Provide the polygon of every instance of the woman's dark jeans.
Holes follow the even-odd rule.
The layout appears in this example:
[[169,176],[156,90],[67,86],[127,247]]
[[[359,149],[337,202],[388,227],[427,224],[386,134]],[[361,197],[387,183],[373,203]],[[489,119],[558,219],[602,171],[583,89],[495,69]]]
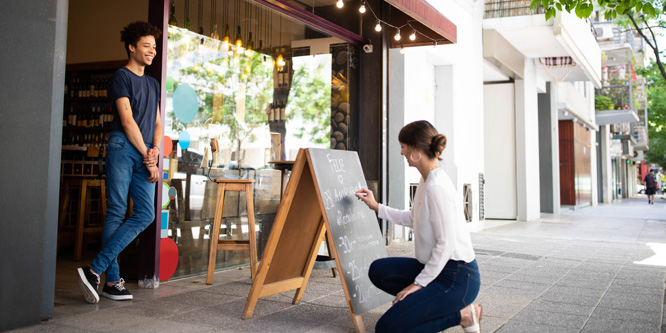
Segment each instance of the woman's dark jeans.
[[[480,277],[476,260],[469,263],[450,260],[436,279],[425,287],[409,295],[401,301],[393,305],[379,320],[376,325],[375,332],[438,332],[453,326],[460,325],[461,320],[460,311],[475,300],[480,288]],[[425,266],[413,258],[390,257],[379,259],[373,262],[369,269],[369,276],[374,285],[392,295],[395,295],[412,283]]]

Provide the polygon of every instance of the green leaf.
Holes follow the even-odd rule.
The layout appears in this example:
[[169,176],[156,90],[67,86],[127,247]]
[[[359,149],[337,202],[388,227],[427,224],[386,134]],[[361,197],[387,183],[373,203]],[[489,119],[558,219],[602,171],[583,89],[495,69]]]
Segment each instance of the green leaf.
[[559,3],[556,3],[556,6],[559,11],[562,11],[562,7],[561,3],[557,2]]
[[592,13],[594,9],[595,8],[591,5],[588,5],[585,10],[583,14],[584,14],[584,17],[589,17]]
[[584,18],[586,8],[587,4],[580,4],[576,6],[575,11],[576,16],[577,16],[580,18]]
[[546,8],[548,8],[549,4],[549,0],[542,0],[541,2],[543,7]]
[[556,13],[556,11],[554,7],[550,7],[546,12],[546,20],[551,19],[549,18],[555,17]]
[[533,11],[537,10],[537,9],[540,4],[540,0],[532,0],[531,4],[530,5],[530,9]]
[[641,2],[639,2],[637,3],[635,8],[636,12],[641,12],[642,6],[643,8],[643,3]]

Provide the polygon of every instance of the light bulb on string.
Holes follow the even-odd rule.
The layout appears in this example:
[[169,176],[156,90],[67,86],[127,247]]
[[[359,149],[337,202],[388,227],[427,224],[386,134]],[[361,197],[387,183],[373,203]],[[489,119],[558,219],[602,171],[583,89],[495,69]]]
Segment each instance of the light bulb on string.
[[247,47],[245,51],[245,55],[246,57],[250,57],[252,54],[253,45],[252,36],[252,32],[249,32]]
[[242,40],[241,33],[241,29],[240,25],[238,26],[237,27],[237,37],[234,44],[235,44],[236,48],[236,53],[241,53],[242,51],[243,42]]
[[405,54],[405,49],[403,44],[401,43],[400,53],[403,54]]
[[394,37],[395,40],[398,41],[401,39],[400,30],[398,27],[396,35]]
[[382,27],[379,20],[377,20],[377,25],[376,23],[375,29],[378,33],[379,32],[382,30]]
[[285,65],[286,65],[286,60],[285,62],[284,58],[281,53],[277,56],[276,63],[278,70],[278,71],[282,71]]
[[436,48],[437,44],[437,41],[434,41],[433,44],[433,48]]
[[363,2],[359,8],[359,12],[362,14],[366,12],[365,2]]
[[344,4],[343,0],[338,0],[336,4],[337,7],[339,8],[343,8]]
[[412,33],[409,37],[410,40],[413,41],[416,39],[416,32],[414,29]]
[[222,40],[222,49],[226,52],[228,52],[230,49],[230,40],[229,27],[227,23],[225,34]]

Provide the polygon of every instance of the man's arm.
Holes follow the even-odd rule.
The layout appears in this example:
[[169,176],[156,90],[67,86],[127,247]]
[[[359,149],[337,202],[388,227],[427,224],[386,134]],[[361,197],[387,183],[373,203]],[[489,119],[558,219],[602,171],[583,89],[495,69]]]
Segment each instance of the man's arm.
[[155,127],[153,141],[153,148],[149,149],[147,155],[144,156],[144,165],[149,166],[155,165],[156,167],[158,163],[158,159],[160,155],[161,148],[161,144],[163,140],[163,127],[161,121],[160,109],[158,105],[157,111]]
[[143,137],[138,126],[133,118],[130,102],[128,97],[122,97],[115,100],[118,112],[122,126],[127,137],[130,142],[137,150],[144,157],[148,154],[148,150],[143,140]]

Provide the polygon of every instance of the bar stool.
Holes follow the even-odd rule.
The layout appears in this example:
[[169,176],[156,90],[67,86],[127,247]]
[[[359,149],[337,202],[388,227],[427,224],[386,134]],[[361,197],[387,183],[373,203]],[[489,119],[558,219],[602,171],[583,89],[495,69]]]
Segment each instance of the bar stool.
[[[213,227],[211,231],[209,260],[206,283],[211,285],[213,282],[217,251],[224,250],[244,250],[250,252],[251,279],[254,280],[257,268],[257,258],[255,228],[253,194],[253,186],[254,180],[250,179],[214,179],[218,186],[217,199]],[[248,221],[248,230],[249,240],[219,240],[219,236],[223,212],[225,195],[227,191],[233,191],[246,192]]]
[[[103,179],[66,179],[64,186],[64,193],[62,205],[59,218],[59,225],[60,229],[66,229],[71,226],[65,226],[65,220],[70,200],[70,193],[73,188],[79,187],[79,195],[78,212],[76,215],[76,223],[73,231],[74,235],[75,257],[75,261],[80,261],[82,256],[84,234],[101,234],[103,227],[103,220],[106,213],[106,194],[105,183]],[[91,188],[97,188],[100,190],[101,216],[102,225],[86,225],[85,220],[91,212],[91,197],[89,194]],[[60,230],[59,233],[57,248],[59,249],[61,242],[61,234],[64,230]]]

